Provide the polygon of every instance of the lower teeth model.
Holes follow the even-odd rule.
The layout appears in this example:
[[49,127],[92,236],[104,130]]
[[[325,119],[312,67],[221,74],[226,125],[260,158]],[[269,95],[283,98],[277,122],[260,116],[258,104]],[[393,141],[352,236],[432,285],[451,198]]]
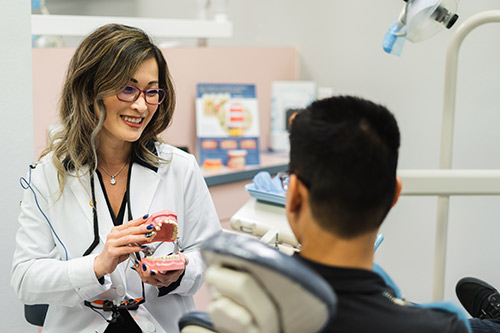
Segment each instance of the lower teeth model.
[[163,272],[175,270],[179,270],[184,269],[185,265],[183,260],[181,259],[179,255],[173,254],[175,255],[171,255],[162,257],[145,257],[140,261],[148,266],[150,270],[154,270],[159,272]]

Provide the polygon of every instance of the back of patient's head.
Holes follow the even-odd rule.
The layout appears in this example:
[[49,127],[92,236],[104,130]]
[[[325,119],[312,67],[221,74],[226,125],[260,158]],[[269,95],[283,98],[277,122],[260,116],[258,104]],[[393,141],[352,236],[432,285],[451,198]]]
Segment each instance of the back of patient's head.
[[350,238],[377,230],[393,204],[396,184],[396,173],[400,140],[399,130],[395,118],[385,107],[363,99],[349,96],[339,96],[316,101],[306,109],[298,113],[292,123],[290,133],[290,169],[308,189],[311,211],[314,218],[322,228],[343,238]]

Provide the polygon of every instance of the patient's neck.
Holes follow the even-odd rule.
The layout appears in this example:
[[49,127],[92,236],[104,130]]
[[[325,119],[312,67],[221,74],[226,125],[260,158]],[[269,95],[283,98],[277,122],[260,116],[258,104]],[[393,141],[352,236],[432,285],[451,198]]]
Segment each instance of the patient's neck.
[[341,238],[322,229],[318,228],[314,228],[301,238],[301,256],[311,260],[326,265],[353,268],[358,268],[371,270],[373,265],[374,249],[374,244],[377,233],[377,231],[350,239]]

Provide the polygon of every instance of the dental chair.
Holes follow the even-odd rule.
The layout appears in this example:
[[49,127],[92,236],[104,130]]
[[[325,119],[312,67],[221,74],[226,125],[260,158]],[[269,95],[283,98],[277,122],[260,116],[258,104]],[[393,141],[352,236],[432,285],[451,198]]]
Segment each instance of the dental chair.
[[240,333],[275,332],[301,333],[306,332],[322,332],[335,319],[337,299],[331,288],[319,275],[304,264],[255,239],[237,234],[226,233],[208,240],[202,245],[202,256],[208,267],[204,279],[213,288],[208,312],[192,312],[183,316],[179,322],[179,328],[182,333],[207,332],[236,332]]

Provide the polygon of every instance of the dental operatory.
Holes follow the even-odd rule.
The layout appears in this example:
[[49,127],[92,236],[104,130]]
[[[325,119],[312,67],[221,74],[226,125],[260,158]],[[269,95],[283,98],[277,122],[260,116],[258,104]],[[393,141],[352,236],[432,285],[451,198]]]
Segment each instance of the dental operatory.
[[500,332],[500,148],[500,2],[492,0],[381,0],[377,1],[327,0],[87,0],[1,1],[0,95],[3,109],[1,206],[4,213],[2,251],[7,262],[0,276],[4,303],[0,317],[3,332],[126,332],[238,333],[381,332]]

